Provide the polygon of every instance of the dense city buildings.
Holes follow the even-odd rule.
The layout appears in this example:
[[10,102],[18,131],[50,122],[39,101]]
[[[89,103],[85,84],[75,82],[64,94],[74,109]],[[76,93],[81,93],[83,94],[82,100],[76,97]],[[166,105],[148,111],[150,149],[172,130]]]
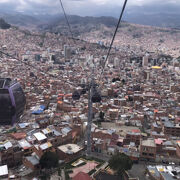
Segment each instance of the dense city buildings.
[[[180,178],[180,172],[178,168],[180,161],[180,67],[177,55],[173,56],[173,60],[169,60],[169,54],[160,54],[155,51],[149,52],[138,49],[137,57],[128,51],[117,47],[112,49],[112,53],[102,74],[101,74],[105,59],[106,52],[102,43],[91,43],[81,40],[75,40],[75,45],[73,40],[65,36],[48,32],[43,36],[39,33],[24,31],[13,27],[6,30],[0,30],[0,45],[4,52],[14,57],[10,57],[0,54],[0,68],[1,78],[9,78],[14,79],[16,83],[20,83],[17,88],[22,87],[26,97],[26,105],[22,115],[22,110],[16,112],[19,118],[17,122],[12,126],[8,124],[0,127],[0,177],[5,178],[10,177],[19,178],[38,177],[41,167],[41,159],[45,153],[54,152],[58,157],[59,164],[70,163],[69,166],[73,166],[73,172],[69,173],[72,179],[81,179],[84,177],[90,179],[101,176],[111,177],[113,173],[108,173],[108,159],[114,154],[121,152],[129,156],[135,164],[134,166],[140,167],[143,163],[147,163],[146,173],[156,179],[166,180],[171,177]],[[91,156],[97,159],[101,159],[106,161],[104,165],[98,168],[98,163],[85,158],[87,146],[88,98],[88,90],[92,75],[92,71],[94,80],[97,85],[97,90],[101,95],[101,101],[93,104],[92,110],[91,145]],[[24,108],[25,101],[24,96],[17,90],[14,96]],[[58,175],[57,171],[52,175],[63,176],[63,171]],[[4,82],[0,80],[2,87]],[[6,106],[1,104],[2,109]],[[150,166],[152,162],[155,166]],[[100,171],[102,167],[105,171]]]

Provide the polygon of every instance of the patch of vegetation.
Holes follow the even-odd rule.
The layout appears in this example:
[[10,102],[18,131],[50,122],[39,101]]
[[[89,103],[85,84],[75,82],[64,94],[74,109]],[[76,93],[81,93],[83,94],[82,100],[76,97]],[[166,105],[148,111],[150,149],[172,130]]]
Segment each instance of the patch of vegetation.
[[4,19],[0,18],[0,28],[3,29],[8,29],[12,26],[11,25],[5,22]]
[[9,129],[6,133],[8,134],[9,133],[16,133],[17,131],[17,129],[15,128],[11,128],[13,129]]
[[115,171],[118,175],[122,175],[124,172],[125,171],[130,170],[132,168],[133,162],[126,154],[122,153],[118,153],[114,155],[113,155],[109,161],[109,167]]
[[51,177],[48,176],[48,177],[45,175],[43,175],[39,177],[41,178],[39,179],[43,180],[47,180]]
[[59,159],[57,154],[53,152],[45,152],[42,156],[40,160],[40,164],[42,168],[48,169],[50,168],[54,168],[58,166],[58,161]]

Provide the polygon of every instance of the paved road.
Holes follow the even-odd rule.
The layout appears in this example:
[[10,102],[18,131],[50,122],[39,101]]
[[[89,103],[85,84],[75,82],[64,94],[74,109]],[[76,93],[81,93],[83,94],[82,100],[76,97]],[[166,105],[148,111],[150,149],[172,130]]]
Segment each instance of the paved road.
[[147,178],[145,176],[145,166],[146,168],[145,164],[134,164],[131,170],[129,171],[128,172],[131,177],[138,177],[139,179],[140,180],[147,180]]

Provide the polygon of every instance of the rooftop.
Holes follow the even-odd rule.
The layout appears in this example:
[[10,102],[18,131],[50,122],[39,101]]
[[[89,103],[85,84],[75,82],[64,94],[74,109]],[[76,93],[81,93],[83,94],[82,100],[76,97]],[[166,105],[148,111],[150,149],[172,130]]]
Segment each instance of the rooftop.
[[69,154],[73,154],[78,152],[82,150],[83,148],[75,144],[68,144],[60,146],[59,145],[58,149],[65,153]]
[[26,159],[32,163],[34,165],[35,165],[39,164],[39,160],[34,156],[27,156]]
[[143,140],[142,142],[142,146],[156,147],[155,141],[153,139],[149,139],[147,140]]
[[38,133],[34,133],[35,138],[39,141],[41,141],[47,139],[47,138],[43,133],[39,132]]
[[42,150],[45,150],[53,146],[52,145],[50,142],[46,142],[48,143],[41,144],[40,147]]
[[164,177],[163,178],[168,180],[179,179],[180,177],[180,173],[179,175],[180,169],[179,167],[171,166],[164,166],[160,165],[152,166],[148,165],[150,166],[147,166],[147,168],[151,174],[155,177],[158,177],[159,179],[160,175]]
[[3,176],[8,175],[8,169],[7,165],[3,165],[5,166],[0,166],[0,176]]
[[27,149],[31,147],[32,146],[29,142],[24,139],[23,139],[19,141],[18,140],[19,145],[24,149]]

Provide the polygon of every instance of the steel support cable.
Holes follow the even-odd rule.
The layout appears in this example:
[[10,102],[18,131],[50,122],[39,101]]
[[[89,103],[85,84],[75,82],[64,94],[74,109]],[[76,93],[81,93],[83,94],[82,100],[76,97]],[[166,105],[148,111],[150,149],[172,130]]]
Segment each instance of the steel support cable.
[[69,29],[69,31],[74,42],[74,44],[76,44],[72,31],[68,18],[62,1],[63,0],[59,0],[61,7],[63,11],[64,16]]
[[120,16],[115,30],[111,43],[109,48],[108,51],[104,64],[102,71],[100,75],[100,79],[98,80],[100,81],[102,76],[104,72],[104,70],[106,66],[106,64],[108,60],[112,47],[117,33],[119,27],[121,23],[122,17],[124,13],[126,6],[128,0],[125,0],[124,3]]

